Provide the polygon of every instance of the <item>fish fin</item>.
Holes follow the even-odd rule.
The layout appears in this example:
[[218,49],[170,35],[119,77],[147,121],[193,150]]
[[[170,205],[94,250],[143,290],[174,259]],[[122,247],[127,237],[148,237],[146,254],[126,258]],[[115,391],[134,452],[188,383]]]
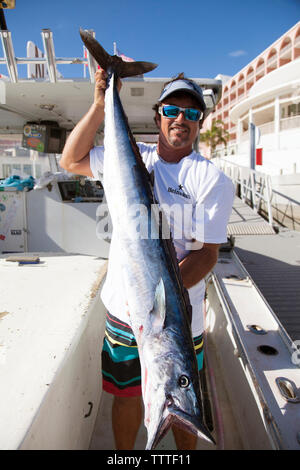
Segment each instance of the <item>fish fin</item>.
[[126,62],[122,60],[120,56],[112,55],[108,54],[105,50],[93,36],[87,30],[80,29],[80,36],[86,47],[90,53],[101,67],[102,68],[107,71],[110,68],[121,78],[132,76],[139,75],[146,73],[152,70],[158,66],[156,64],[149,62],[140,61]]
[[[122,61],[119,74],[120,78],[123,78],[132,76],[141,75],[143,74],[151,71],[157,67],[157,64],[151,62],[139,61],[129,62],[125,62],[121,60]],[[113,56],[116,57],[118,56]]]
[[87,31],[80,28],[80,34],[81,38],[85,45],[88,50],[101,67],[105,70],[106,70],[110,67],[111,63],[111,57],[92,35],[92,34]]
[[161,277],[160,280],[156,287],[154,300],[153,307],[150,313],[153,317],[152,318],[152,323],[151,328],[154,334],[162,330],[164,327],[166,315],[166,305],[165,290],[164,283]]

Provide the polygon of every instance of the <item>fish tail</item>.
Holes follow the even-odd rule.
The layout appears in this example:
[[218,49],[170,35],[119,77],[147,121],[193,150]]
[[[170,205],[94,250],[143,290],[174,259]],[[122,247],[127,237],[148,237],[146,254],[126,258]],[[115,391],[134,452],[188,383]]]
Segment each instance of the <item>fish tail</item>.
[[118,77],[123,78],[137,75],[141,75],[150,71],[157,67],[157,64],[149,62],[139,61],[127,62],[123,61],[120,57],[116,55],[112,55],[108,54],[105,50],[93,36],[87,30],[80,29],[80,35],[86,47],[91,54],[97,62],[104,70],[108,71],[109,69],[113,71]]

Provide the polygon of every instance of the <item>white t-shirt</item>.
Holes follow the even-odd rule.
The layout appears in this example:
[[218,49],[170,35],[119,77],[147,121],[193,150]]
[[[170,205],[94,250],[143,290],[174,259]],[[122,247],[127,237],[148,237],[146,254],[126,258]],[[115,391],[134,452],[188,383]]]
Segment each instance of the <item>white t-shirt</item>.
[[[172,208],[169,220],[175,248],[179,262],[190,252],[192,239],[200,242],[220,244],[227,241],[227,224],[231,212],[234,195],[234,187],[230,179],[226,176],[209,161],[194,151],[177,163],[167,163],[157,154],[156,145],[139,143],[138,145],[142,158],[149,173],[154,172],[154,194],[162,209],[168,207]],[[104,304],[111,314],[123,321],[128,323],[128,317],[126,313],[126,300],[121,289],[122,281],[118,259],[119,259],[117,242],[112,234],[107,275],[101,294]],[[202,280],[188,290],[193,310],[192,323],[193,337],[200,335],[204,330],[203,315],[203,301],[206,283]],[[104,147],[94,147],[90,152],[90,166],[95,179],[102,179],[104,155]],[[116,295],[116,285],[119,289]],[[176,210],[176,216],[172,215]]]

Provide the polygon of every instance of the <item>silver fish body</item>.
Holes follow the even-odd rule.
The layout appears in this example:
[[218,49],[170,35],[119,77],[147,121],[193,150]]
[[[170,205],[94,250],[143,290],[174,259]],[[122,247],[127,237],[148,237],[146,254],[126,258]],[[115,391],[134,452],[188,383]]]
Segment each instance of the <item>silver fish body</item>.
[[[110,62],[107,67],[108,83],[105,98],[104,177],[104,187],[113,227],[113,236],[117,241],[120,257],[120,264],[129,312],[129,321],[138,345],[142,375],[142,388],[145,411],[145,424],[148,434],[146,449],[153,449],[174,422],[204,439],[215,442],[203,423],[201,393],[195,353],[191,333],[189,312],[190,306],[187,292],[183,287],[172,241],[161,234],[161,214],[154,198],[151,181],[130,131],[117,89],[114,67]],[[93,39],[90,51],[97,60],[97,45]],[[81,34],[83,40],[89,49],[91,39]],[[126,71],[121,73],[119,68],[118,76],[126,76]]]

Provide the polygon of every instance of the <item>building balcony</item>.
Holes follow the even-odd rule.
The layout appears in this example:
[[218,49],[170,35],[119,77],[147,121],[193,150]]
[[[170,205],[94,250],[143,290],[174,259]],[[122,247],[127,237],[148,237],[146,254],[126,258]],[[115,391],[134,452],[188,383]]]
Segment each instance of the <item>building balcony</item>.
[[292,44],[290,41],[290,43],[285,46],[285,47],[281,49],[280,54],[280,58],[284,58],[288,55],[290,55],[292,48]]
[[274,121],[269,121],[271,122],[268,122],[258,126],[261,133],[261,135],[269,134],[274,132]]
[[274,55],[268,59],[267,64],[266,64],[268,68],[276,68],[277,64],[277,55]]
[[258,75],[264,74],[265,70],[265,64],[264,64],[260,66],[259,66],[256,71],[255,75],[257,76]]
[[293,116],[291,117],[285,118],[280,120],[280,130],[286,130],[295,128],[299,127],[300,129],[300,116]]
[[241,142],[245,142],[245,141],[249,140],[249,131],[247,130],[245,131],[241,134],[240,139]]

